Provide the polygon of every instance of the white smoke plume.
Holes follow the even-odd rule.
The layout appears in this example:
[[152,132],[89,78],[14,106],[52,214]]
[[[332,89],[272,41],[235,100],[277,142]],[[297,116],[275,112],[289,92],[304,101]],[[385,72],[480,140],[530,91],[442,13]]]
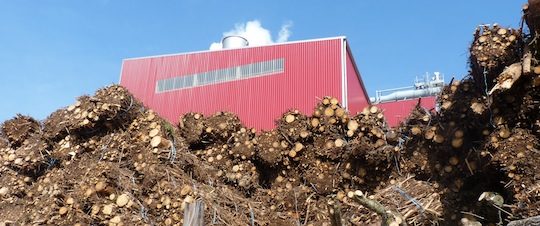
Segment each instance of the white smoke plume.
[[[290,29],[292,26],[292,22],[288,22],[282,25],[277,38],[275,42],[272,38],[271,33],[268,29],[264,28],[258,20],[253,20],[246,23],[242,23],[236,24],[234,29],[223,33],[223,37],[234,35],[241,36],[247,39],[250,46],[255,46],[266,45],[274,43],[287,42],[291,33]],[[221,42],[215,42],[210,45],[210,50],[215,50],[222,49],[222,45]]]

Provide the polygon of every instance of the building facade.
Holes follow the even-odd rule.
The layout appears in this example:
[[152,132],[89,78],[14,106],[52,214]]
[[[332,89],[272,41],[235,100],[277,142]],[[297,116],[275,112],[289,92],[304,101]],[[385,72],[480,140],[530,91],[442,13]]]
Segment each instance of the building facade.
[[275,121],[285,111],[294,108],[306,113],[311,113],[317,102],[324,96],[335,96],[350,112],[356,113],[370,104],[366,90],[345,37],[330,38],[282,43],[270,45],[175,54],[127,59],[123,60],[120,78],[120,84],[124,86],[146,105],[171,122],[177,123],[180,115],[189,112],[198,112],[209,115],[219,111],[235,112],[246,126],[266,130],[274,128]]

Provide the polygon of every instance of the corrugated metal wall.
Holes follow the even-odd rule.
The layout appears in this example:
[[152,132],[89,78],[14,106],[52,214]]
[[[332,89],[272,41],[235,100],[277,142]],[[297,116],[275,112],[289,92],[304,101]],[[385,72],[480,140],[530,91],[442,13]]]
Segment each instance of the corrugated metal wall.
[[418,98],[414,99],[397,101],[378,104],[377,106],[382,109],[386,119],[389,126],[393,127],[398,126],[400,122],[406,119],[414,108],[419,102],[421,106],[428,110],[434,109],[436,105],[436,96],[431,96],[429,97]]
[[348,109],[351,115],[355,115],[359,112],[365,107],[369,105],[369,98],[361,80],[360,74],[355,66],[354,61],[349,49],[347,49],[346,63],[347,81],[347,87]]
[[[274,128],[274,121],[286,110],[295,107],[305,113],[311,113],[318,99],[327,95],[337,97],[341,100],[341,51],[343,39],[338,38],[333,39],[228,50],[214,51],[124,60],[121,75],[121,84],[129,89],[135,96],[157,112],[163,117],[176,124],[181,114],[192,111],[199,112],[208,115],[218,111],[230,111],[236,113],[246,126],[268,130]],[[157,80],[193,74],[231,67],[278,59],[283,58],[285,63],[284,72],[271,75],[185,89],[160,93],[155,93]],[[358,87],[353,85],[350,92],[357,92]],[[363,101],[354,97],[356,102],[360,103]]]

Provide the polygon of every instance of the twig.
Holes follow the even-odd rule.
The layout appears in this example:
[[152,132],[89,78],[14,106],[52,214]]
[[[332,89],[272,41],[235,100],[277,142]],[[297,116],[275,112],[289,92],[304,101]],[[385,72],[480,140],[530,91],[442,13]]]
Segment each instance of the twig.
[[505,210],[501,207],[498,206],[494,204],[491,204],[492,206],[502,212],[503,212],[508,215],[512,218],[513,216],[513,214]]
[[251,226],[255,226],[255,219],[253,210],[250,204],[248,204],[250,212],[250,222]]
[[331,225],[334,226],[342,226],[342,221],[340,207],[338,203],[334,201],[331,201],[327,204],[329,204],[328,210],[331,217]]
[[479,215],[475,214],[471,212],[469,212],[461,211],[461,213],[476,217],[477,218],[484,220],[485,220],[485,218]]
[[195,203],[188,204],[188,205],[184,212],[184,226],[203,226],[204,224],[203,220],[204,212],[204,204],[201,199],[199,199],[195,201]]
[[216,223],[217,213],[217,211],[215,207],[213,207],[213,215],[211,223],[212,225]]
[[422,216],[422,217],[426,217],[425,213],[425,209],[423,207],[420,202],[413,197],[409,195],[406,191],[402,190],[399,186],[393,186],[394,190],[396,190],[398,193],[411,202],[415,205],[417,209],[419,209]]
[[296,190],[293,190],[295,205],[295,212],[297,217],[298,215],[297,224],[299,226],[301,225],[298,212],[298,204]]
[[382,217],[381,226],[388,226],[397,224],[403,226],[407,225],[402,216],[398,213],[394,211],[388,210],[381,204],[374,200],[368,198],[360,191],[358,190],[354,192],[349,192],[347,196],[350,198],[352,198],[363,206],[375,212]]
[[136,200],[140,207],[140,212],[141,218],[145,220],[145,222],[148,220],[147,215],[148,212],[142,203],[137,199]]
[[279,131],[280,133],[292,147],[293,146],[295,145],[290,141],[288,137],[284,135],[285,134],[281,131]]
[[311,198],[316,194],[314,193],[313,193],[309,195],[306,200],[306,206],[307,204],[306,210],[306,214],[305,216],[303,225],[305,226],[307,223],[309,216],[310,210],[309,206],[310,208],[309,202],[310,204]]
[[172,139],[171,152],[170,150],[169,155],[168,157],[171,163],[175,163],[174,162],[176,158],[177,152],[175,145],[176,147],[176,143],[174,138],[175,137],[171,135]]

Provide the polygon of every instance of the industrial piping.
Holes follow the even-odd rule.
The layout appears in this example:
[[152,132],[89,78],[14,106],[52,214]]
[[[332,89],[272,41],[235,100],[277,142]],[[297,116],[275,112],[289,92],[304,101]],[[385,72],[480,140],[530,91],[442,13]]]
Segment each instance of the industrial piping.
[[442,91],[442,87],[430,87],[432,88],[428,88],[415,90],[397,91],[387,95],[375,97],[370,97],[370,101],[373,103],[381,103],[393,101],[410,99],[423,97],[436,95]]
[[[431,79],[426,75],[423,81],[417,79],[414,86],[385,90],[377,91],[375,97],[370,97],[370,101],[375,104],[394,101],[404,100],[436,95],[440,93],[444,86],[444,79],[439,72],[435,72]],[[386,95],[381,95],[384,93],[390,93]]]

